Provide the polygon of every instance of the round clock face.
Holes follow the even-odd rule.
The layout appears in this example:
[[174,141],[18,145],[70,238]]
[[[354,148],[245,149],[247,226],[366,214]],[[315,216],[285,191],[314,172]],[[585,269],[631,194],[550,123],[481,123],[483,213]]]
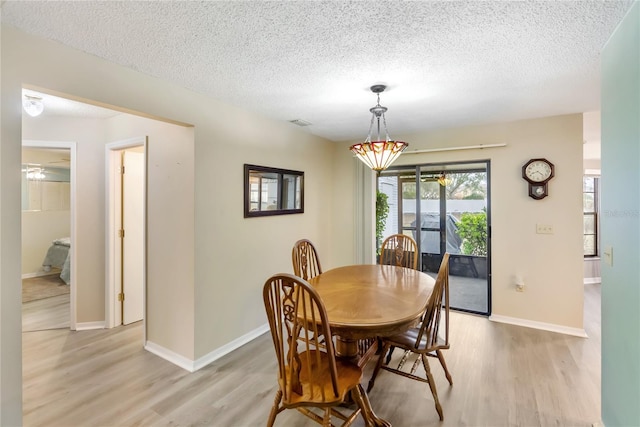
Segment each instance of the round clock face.
[[531,181],[536,182],[543,182],[547,180],[551,177],[552,173],[552,169],[548,162],[541,160],[536,160],[527,165],[525,172],[526,177]]

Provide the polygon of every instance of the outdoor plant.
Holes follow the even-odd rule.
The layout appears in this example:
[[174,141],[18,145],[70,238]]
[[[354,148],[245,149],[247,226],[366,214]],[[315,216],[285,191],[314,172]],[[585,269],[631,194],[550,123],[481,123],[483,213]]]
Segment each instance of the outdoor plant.
[[467,255],[486,256],[487,254],[487,223],[486,210],[479,212],[467,212],[461,215],[458,225],[458,235],[463,239],[462,246],[462,253]]
[[382,238],[383,232],[385,228],[386,222],[389,212],[388,198],[387,194],[377,191],[376,204],[376,248],[380,248],[382,242]]

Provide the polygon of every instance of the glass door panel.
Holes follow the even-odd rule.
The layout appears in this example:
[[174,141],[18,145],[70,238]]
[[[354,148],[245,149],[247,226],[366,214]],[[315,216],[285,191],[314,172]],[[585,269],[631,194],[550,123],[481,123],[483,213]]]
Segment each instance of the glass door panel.
[[421,261],[422,271],[429,272],[437,274],[444,253],[442,244],[446,245],[446,237],[442,234],[441,213],[441,205],[443,193],[437,181],[437,176],[431,173],[420,173],[420,215],[419,240],[416,235],[416,241],[419,241],[419,249],[421,253]]
[[387,169],[378,176],[378,190],[388,196],[389,212],[385,226],[379,236],[378,249],[382,240],[392,234],[401,233],[412,236],[416,240],[420,254],[419,269],[436,277],[444,252],[450,252],[450,292],[452,308],[482,314],[490,314],[490,276],[488,218],[488,162],[427,165],[410,168]]
[[486,170],[477,170],[473,171],[456,171],[447,173],[443,181],[446,197],[447,240],[447,249],[450,253],[450,295],[452,308],[479,313],[489,313],[488,301],[487,250],[488,241],[487,204],[487,177]]
[[[398,233],[401,228],[402,222],[398,219],[402,217],[401,206],[402,198],[400,188],[400,177],[396,174],[385,176],[381,175],[378,179],[378,193],[382,193],[387,204],[388,210],[385,217],[383,214],[382,225],[377,224],[380,220],[377,216],[376,220],[376,244],[377,254],[379,255],[381,244],[388,236]],[[378,208],[377,207],[376,212],[379,217]],[[377,200],[380,200],[379,194]]]

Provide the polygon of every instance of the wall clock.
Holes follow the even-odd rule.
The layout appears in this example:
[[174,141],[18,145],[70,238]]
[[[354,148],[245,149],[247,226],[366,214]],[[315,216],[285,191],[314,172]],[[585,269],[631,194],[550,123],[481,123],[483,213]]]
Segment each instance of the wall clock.
[[537,159],[532,159],[523,165],[522,170],[522,176],[528,183],[529,196],[534,199],[538,200],[542,199],[548,195],[548,183],[550,179],[554,177],[554,164],[543,158],[535,158]]

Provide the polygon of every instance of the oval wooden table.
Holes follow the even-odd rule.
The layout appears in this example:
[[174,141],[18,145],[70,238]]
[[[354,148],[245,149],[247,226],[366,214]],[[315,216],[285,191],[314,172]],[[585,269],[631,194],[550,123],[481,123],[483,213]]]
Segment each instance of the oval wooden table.
[[[352,265],[329,270],[307,281],[316,289],[324,304],[332,332],[336,335],[336,352],[339,357],[354,359],[358,357],[357,339],[392,335],[406,330],[415,325],[425,308],[434,286],[435,279],[424,273],[409,268],[383,265]],[[390,426],[391,424],[377,417],[371,408],[366,394],[363,399],[368,407],[363,409],[363,415],[369,426]]]

